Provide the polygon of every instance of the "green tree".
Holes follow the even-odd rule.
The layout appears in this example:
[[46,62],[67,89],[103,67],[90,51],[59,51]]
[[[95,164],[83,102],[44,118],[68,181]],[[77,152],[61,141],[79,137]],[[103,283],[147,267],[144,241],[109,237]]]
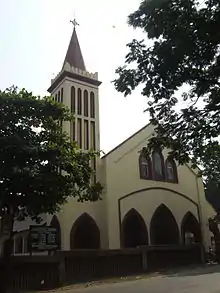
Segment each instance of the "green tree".
[[170,155],[182,164],[188,162],[190,157],[193,163],[202,166],[204,178],[210,180],[220,187],[220,147],[219,143],[220,127],[220,19],[220,0],[212,0],[199,1],[193,0],[150,0],[141,2],[139,9],[129,16],[128,22],[132,27],[141,29],[147,35],[144,40],[134,40],[127,44],[129,51],[125,60],[125,65],[116,69],[117,77],[114,82],[116,89],[127,96],[139,85],[143,86],[142,94],[147,100],[147,110],[150,115],[150,119],[156,128],[156,135],[149,141],[148,152],[157,146],[171,148]]
[[78,147],[75,142],[71,141],[67,134],[62,131],[62,124],[71,122],[73,117],[69,110],[61,104],[55,102],[49,97],[39,98],[24,90],[19,91],[15,88],[11,88],[10,90],[0,91],[0,215],[4,218],[9,218],[11,233],[14,220],[22,220],[29,216],[34,220],[39,221],[41,214],[46,213],[52,214],[58,211],[63,204],[67,201],[69,197],[74,197],[79,201],[97,201],[101,196],[102,187],[99,183],[91,184],[91,178],[93,171],[90,165],[91,160],[95,159],[98,153],[94,151],[82,152]]

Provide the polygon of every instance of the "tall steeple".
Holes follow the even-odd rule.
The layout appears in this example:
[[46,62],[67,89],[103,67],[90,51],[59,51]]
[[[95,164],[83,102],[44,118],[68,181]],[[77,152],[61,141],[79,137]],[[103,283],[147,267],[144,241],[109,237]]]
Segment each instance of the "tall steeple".
[[99,87],[101,83],[98,78],[98,72],[92,73],[87,71],[85,65],[76,32],[76,25],[78,25],[75,19],[70,22],[74,25],[73,31],[62,69],[55,78],[51,80],[51,85],[48,90],[56,101],[60,102],[66,105],[74,114],[75,119],[72,123],[67,122],[63,124],[64,131],[70,134],[71,139],[77,141],[80,149],[85,150],[93,149],[94,150],[100,150],[99,125]]
[[70,22],[72,23],[74,27],[72,35],[70,41],[68,49],[66,55],[63,65],[64,66],[66,62],[68,62],[70,66],[76,68],[86,71],[86,69],[83,57],[79,43],[76,31],[76,25],[78,25],[78,24],[74,18],[74,20]]

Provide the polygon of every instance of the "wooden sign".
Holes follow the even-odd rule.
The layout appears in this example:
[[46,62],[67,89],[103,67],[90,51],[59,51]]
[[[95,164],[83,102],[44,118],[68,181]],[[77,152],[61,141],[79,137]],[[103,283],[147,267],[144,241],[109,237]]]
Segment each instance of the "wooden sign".
[[29,247],[30,251],[42,251],[51,251],[56,250],[58,249],[57,232],[56,228],[49,226],[30,226],[29,239]]

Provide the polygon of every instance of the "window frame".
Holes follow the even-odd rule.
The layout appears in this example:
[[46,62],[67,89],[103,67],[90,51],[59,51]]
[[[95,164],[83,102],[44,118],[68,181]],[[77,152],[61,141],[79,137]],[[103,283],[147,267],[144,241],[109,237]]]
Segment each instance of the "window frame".
[[[156,150],[152,152],[152,159],[153,179],[156,181],[165,181],[165,170],[164,161],[164,157],[161,150],[159,149],[160,150]],[[155,155],[158,154],[160,158],[161,162],[162,175],[159,175],[161,174],[156,173],[155,162]]]
[[[176,164],[174,160],[168,157],[165,162],[165,169],[166,181],[172,183],[178,183],[178,175],[177,168]],[[173,169],[173,177],[171,180],[168,176],[168,163],[170,163]]]
[[[139,169],[140,179],[148,180],[152,180],[152,164],[150,156],[146,155],[142,153],[139,156]],[[146,175],[146,171],[142,170],[147,166],[147,170],[148,175]],[[144,158],[144,162],[143,160]]]

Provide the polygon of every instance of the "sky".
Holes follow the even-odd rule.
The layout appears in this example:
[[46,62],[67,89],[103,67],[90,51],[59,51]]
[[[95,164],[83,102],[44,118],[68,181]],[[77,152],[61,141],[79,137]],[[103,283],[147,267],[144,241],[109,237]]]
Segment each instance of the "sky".
[[127,23],[127,16],[139,7],[140,0],[114,0],[108,1],[96,0],[0,0],[1,7],[0,30],[0,89],[2,90],[13,85],[32,91],[36,95],[48,95],[47,90],[53,77],[57,75],[61,69],[72,32],[73,27],[70,21],[75,17],[79,25],[77,32],[87,71],[99,73],[99,80],[103,82],[100,88],[99,104],[100,114],[100,134],[101,148],[105,153],[109,151],[135,132],[148,123],[148,115],[144,113],[147,103],[145,98],[141,96],[141,92],[137,89],[131,96],[125,97],[116,91],[112,82],[116,78],[115,69],[119,66],[124,65],[124,58],[128,50],[125,45],[135,38],[140,39],[146,38],[141,31],[133,30]]

